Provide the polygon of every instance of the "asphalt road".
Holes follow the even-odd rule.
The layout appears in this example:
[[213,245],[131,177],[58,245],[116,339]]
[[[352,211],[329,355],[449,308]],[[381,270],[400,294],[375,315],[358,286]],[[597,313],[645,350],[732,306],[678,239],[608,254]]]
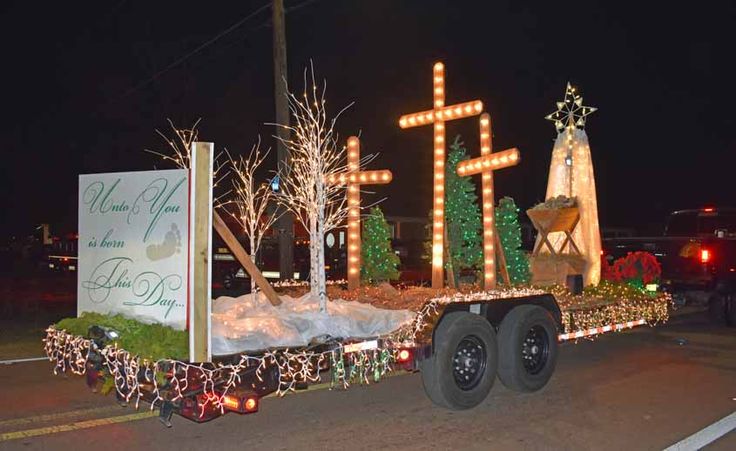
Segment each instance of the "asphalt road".
[[[666,325],[611,334],[589,341],[563,345],[555,376],[544,390],[533,394],[516,394],[497,382],[486,402],[469,411],[454,412],[435,407],[425,398],[419,374],[395,376],[375,385],[351,387],[348,391],[317,390],[262,401],[260,413],[248,416],[229,415],[199,426],[177,416],[168,430],[146,412],[116,406],[114,399],[89,392],[79,376],[54,376],[47,361],[0,367],[0,449],[101,449],[169,449],[186,450],[219,449],[663,449],[729,415],[736,411],[736,329],[713,328],[699,314],[676,318]],[[736,430],[706,448],[716,450],[736,449]]]

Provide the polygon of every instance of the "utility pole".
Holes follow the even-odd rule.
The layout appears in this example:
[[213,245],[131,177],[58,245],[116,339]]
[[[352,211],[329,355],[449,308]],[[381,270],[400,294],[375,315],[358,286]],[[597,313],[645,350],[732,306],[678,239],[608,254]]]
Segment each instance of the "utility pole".
[[[287,94],[286,89],[287,63],[285,27],[283,0],[273,0],[272,7],[273,40],[274,78],[276,124],[289,125],[289,114]],[[279,250],[279,267],[281,280],[293,279],[294,270],[294,217],[290,212],[286,212],[279,219],[277,223]],[[279,168],[285,168],[289,166],[287,149],[281,140],[288,139],[289,131],[282,127],[277,127],[277,134],[280,139],[276,143]]]

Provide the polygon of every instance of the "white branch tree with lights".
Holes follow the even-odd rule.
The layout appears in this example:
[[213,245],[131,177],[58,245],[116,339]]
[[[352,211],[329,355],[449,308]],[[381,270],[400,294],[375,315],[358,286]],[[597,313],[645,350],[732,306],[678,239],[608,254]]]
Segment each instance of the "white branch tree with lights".
[[[232,216],[242,228],[245,235],[249,241],[249,248],[251,260],[255,263],[256,256],[266,232],[271,228],[281,215],[283,211],[276,208],[270,213],[267,209],[275,204],[275,194],[268,183],[256,183],[256,173],[271,150],[260,152],[260,137],[258,143],[253,146],[247,157],[242,155],[237,158],[227,153],[233,189],[232,198],[220,205]],[[255,292],[256,288],[255,281],[251,277],[251,292]]]
[[[144,151],[158,156],[165,161],[171,162],[177,167],[183,169],[190,169],[192,144],[198,141],[199,132],[197,127],[202,119],[197,119],[190,128],[177,128],[171,120],[167,119],[171,129],[170,136],[157,129],[156,133],[160,135],[166,143],[168,147],[167,152],[162,152],[146,149]],[[227,176],[228,174],[221,162],[221,153],[215,156],[213,175],[213,187],[217,187]],[[230,193],[228,192],[218,197],[214,202],[219,203],[220,199]]]
[[[312,68],[309,79],[307,69],[304,73],[304,92],[301,99],[291,93],[287,94],[292,118],[292,125],[274,124],[290,131],[288,140],[279,138],[285,145],[289,154],[290,166],[279,168],[281,183],[279,201],[287,210],[291,211],[302,225],[310,232],[310,293],[319,299],[321,312],[326,312],[327,299],[326,286],[324,237],[327,232],[341,226],[348,213],[344,185],[329,182],[348,172],[345,147],[338,146],[335,125],[337,119],[349,106],[342,110],[333,118],[328,118],[325,97],[326,84],[319,91],[314,79],[314,72]],[[308,92],[307,81],[311,81],[311,93]]]
[[193,143],[197,141],[198,137],[198,125],[202,119],[197,119],[194,123],[191,128],[187,129],[183,128],[177,128],[170,119],[167,119],[172,132],[173,132],[171,137],[157,129],[155,130],[163,139],[167,144],[169,148],[169,153],[164,153],[146,149],[147,152],[157,155],[165,161],[173,162],[177,167],[185,169],[190,168],[191,154],[191,148]]

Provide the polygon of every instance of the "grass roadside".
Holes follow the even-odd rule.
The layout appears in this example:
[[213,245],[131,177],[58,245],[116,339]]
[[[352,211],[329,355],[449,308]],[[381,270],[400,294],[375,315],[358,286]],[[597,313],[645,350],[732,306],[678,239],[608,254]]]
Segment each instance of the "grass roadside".
[[43,350],[43,344],[41,340],[45,337],[45,329],[47,325],[42,326],[30,324],[26,322],[19,323],[6,320],[0,322],[0,360],[9,360],[13,359],[41,357],[44,355]]
[[10,275],[0,276],[0,360],[7,360],[40,357],[44,356],[42,340],[45,335],[45,329],[62,318],[76,315],[76,279],[65,274],[42,274],[40,275],[16,276]]

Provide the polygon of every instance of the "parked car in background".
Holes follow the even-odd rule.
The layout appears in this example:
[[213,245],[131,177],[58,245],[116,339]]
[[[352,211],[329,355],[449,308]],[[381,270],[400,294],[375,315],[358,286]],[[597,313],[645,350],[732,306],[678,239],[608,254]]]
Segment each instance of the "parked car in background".
[[736,326],[736,208],[722,208],[709,207],[699,209],[681,210],[671,213],[668,219],[662,236],[650,237],[636,237],[603,239],[604,257],[611,260],[627,255],[629,252],[644,251],[654,254],[662,266],[661,284],[663,289],[672,293],[676,304],[683,305],[707,305],[711,318],[717,322]]

